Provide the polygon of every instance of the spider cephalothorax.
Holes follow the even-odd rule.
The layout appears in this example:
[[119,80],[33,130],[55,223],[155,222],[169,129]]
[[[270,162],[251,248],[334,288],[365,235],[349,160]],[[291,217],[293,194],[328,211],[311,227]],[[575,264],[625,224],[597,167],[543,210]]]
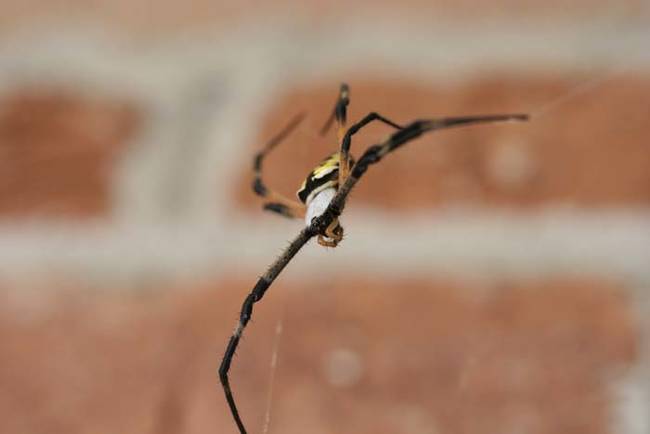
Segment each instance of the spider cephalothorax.
[[[343,237],[343,230],[338,219],[342,213],[349,193],[370,166],[382,160],[386,155],[427,132],[458,126],[512,120],[527,120],[528,116],[520,114],[489,115],[416,120],[403,127],[374,112],[370,113],[350,127],[346,129],[346,110],[349,103],[349,88],[344,83],[340,89],[339,97],[331,116],[322,130],[326,132],[335,119],[338,125],[338,141],[340,149],[321,162],[307,177],[297,194],[300,201],[295,201],[267,188],[262,180],[262,165],[264,157],[296,127],[304,116],[298,115],[256,155],[254,162],[255,178],[253,184],[253,191],[267,200],[264,209],[292,218],[304,218],[306,226],[289,245],[284,252],[259,279],[243,303],[238,322],[228,344],[219,369],[219,375],[230,410],[241,434],[247,434],[238,411],[230,386],[228,372],[243,331],[251,318],[254,304],[260,301],[272,283],[291,260],[311,238],[316,237],[321,245],[336,247]],[[398,130],[383,141],[368,148],[355,164],[349,153],[352,137],[366,125],[376,120],[384,123]]]

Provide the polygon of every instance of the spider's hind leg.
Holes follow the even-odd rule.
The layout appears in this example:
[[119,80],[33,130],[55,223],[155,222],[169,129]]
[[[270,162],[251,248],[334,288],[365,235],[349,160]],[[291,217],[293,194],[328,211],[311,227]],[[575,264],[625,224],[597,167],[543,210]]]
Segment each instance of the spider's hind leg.
[[305,207],[301,204],[295,202],[295,206],[292,202],[291,204],[278,202],[265,202],[262,209],[273,212],[288,218],[303,218],[306,212]]
[[303,112],[292,119],[288,125],[278,134],[269,141],[259,153],[255,156],[253,165],[254,173],[254,179],[252,185],[253,191],[259,196],[268,200],[264,205],[264,209],[291,218],[303,218],[305,213],[305,208],[303,204],[297,201],[290,199],[266,186],[262,177],[262,171],[263,161],[267,154],[272,150],[292,132],[300,123],[304,117]]

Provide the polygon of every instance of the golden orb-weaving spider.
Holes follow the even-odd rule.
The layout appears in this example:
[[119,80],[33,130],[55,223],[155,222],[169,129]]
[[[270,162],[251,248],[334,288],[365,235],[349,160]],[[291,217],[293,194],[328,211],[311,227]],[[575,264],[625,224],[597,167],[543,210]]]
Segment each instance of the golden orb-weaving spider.
[[[346,128],[349,87],[342,83],[333,112],[320,133],[325,134],[335,119],[338,126],[337,134],[339,150],[326,158],[307,176],[297,193],[300,202],[290,199],[266,187],[262,179],[262,166],[265,156],[297,127],[304,115],[298,115],[255,156],[254,163],[255,178],[252,186],[255,193],[266,199],[264,209],[292,218],[304,218],[306,226],[259,279],[243,303],[239,320],[229,341],[219,369],[219,375],[230,410],[241,434],[247,433],[240,416],[231,391],[228,374],[232,360],[244,329],[251,318],[254,304],[260,301],[269,287],[289,262],[311,238],[317,237],[319,245],[336,247],[343,237],[343,229],[339,221],[350,191],[371,165],[379,162],[384,156],[426,132],[447,128],[472,124],[505,121],[525,121],[529,117],[524,114],[505,114],[416,120],[403,127],[373,111],[350,127]],[[349,152],[352,138],[357,132],[372,121],[380,121],[398,130],[382,142],[369,147],[355,163]]]

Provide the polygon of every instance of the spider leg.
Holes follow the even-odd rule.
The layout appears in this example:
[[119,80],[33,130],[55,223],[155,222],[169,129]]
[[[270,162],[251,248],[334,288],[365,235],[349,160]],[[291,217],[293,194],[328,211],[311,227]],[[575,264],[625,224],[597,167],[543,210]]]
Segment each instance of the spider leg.
[[[347,107],[349,104],[349,86],[343,82],[340,87],[339,96],[331,115],[321,130],[321,135],[324,135],[329,129],[336,119],[338,127],[337,132],[337,143],[341,146],[346,135],[347,113]],[[349,154],[341,152],[339,163],[339,182],[345,179],[349,170]]]
[[381,143],[369,147],[354,166],[344,184],[339,185],[339,189],[326,210],[320,217],[316,218],[314,223],[322,234],[322,228],[327,226],[342,213],[347,197],[354,186],[366,171],[370,165],[378,163],[384,156],[426,132],[460,126],[482,123],[509,121],[528,121],[528,114],[501,114],[496,115],[457,117],[423,120],[417,120],[391,135],[388,139]]
[[280,257],[273,262],[266,272],[258,281],[244,301],[242,306],[239,320],[229,341],[219,369],[219,377],[231,412],[241,434],[246,434],[246,430],[240,416],[231,390],[228,373],[236,350],[244,330],[252,316],[253,310],[253,305],[262,299],[265,293],[279,274],[291,260],[310,239],[317,234],[311,226],[303,229],[295,239],[290,244]]
[[345,133],[340,142],[341,143],[339,172],[339,185],[343,185],[349,174],[351,163],[351,159],[349,153],[352,136],[358,132],[361,129],[371,122],[377,120],[382,122],[399,130],[403,128],[403,127],[375,112],[371,112],[358,122],[352,125]]
[[[454,117],[414,121],[406,127],[390,136],[391,137],[380,146],[381,150],[377,154],[382,156],[426,132],[430,131],[474,124],[510,121],[526,121],[530,118],[525,114],[500,114],[498,115],[470,116],[460,117]],[[365,154],[372,150],[368,149]]]
[[297,204],[294,206],[290,206],[285,203],[277,202],[267,202],[263,204],[263,209],[267,211],[273,212],[285,217],[290,218],[300,218],[304,217],[306,211],[304,206],[301,204]]
[[[343,83],[340,88],[339,99],[335,107],[334,112],[338,124],[337,135],[337,143],[341,145],[346,134],[347,112],[347,107],[349,103],[349,88],[347,84]],[[342,147],[339,156],[339,182],[347,177],[349,170],[350,162],[348,152],[344,153]]]
[[401,129],[401,126],[375,112],[368,113],[362,120],[352,125],[346,132],[347,112],[347,107],[349,104],[349,86],[343,82],[340,88],[338,100],[331,115],[326,122],[320,132],[322,136],[327,133],[336,119],[338,125],[337,136],[338,142],[340,146],[339,179],[339,184],[343,184],[349,173],[351,163],[349,153],[352,136],[369,123],[376,120],[380,121],[397,129]]
[[291,133],[300,123],[305,117],[304,113],[300,113],[291,120],[278,134],[268,141],[262,150],[256,154],[253,165],[254,173],[254,180],[252,186],[254,192],[269,201],[263,205],[265,210],[271,211],[290,218],[303,218],[305,213],[305,208],[303,204],[297,201],[292,200],[277,192],[268,188],[262,180],[262,171],[263,161],[267,154],[271,151]]
[[273,196],[277,202],[265,202],[263,205],[263,209],[267,211],[273,212],[287,218],[304,218],[306,210],[303,204],[287,199],[277,196]]
[[427,120],[417,120],[391,135],[388,139],[381,143],[369,147],[354,166],[344,184],[340,185],[336,194],[323,214],[313,219],[310,225],[302,230],[278,259],[272,263],[266,272],[257,282],[250,293],[243,302],[239,320],[229,341],[219,369],[219,377],[231,412],[241,434],[247,434],[238,411],[231,389],[228,375],[233,358],[244,330],[251,318],[254,304],[261,300],[265,293],[280,273],[307,242],[313,237],[317,235],[321,236],[330,232],[335,233],[334,226],[343,210],[349,193],[371,165],[379,162],[384,156],[426,132],[463,125],[513,120],[524,121],[528,119],[528,115],[518,114],[446,118]]
[[349,87],[345,82],[340,85],[339,95],[331,114],[320,131],[320,135],[323,136],[328,132],[335,119],[337,122],[340,130],[342,125],[344,129],[347,118],[347,107],[349,104]]

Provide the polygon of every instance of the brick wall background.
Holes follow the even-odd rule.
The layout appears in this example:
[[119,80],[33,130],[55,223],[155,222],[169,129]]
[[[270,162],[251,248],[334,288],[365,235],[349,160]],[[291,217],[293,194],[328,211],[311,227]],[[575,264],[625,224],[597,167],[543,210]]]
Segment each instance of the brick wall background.
[[[231,371],[233,387],[250,432],[260,432],[268,410],[271,433],[650,433],[648,324],[650,277],[650,130],[648,104],[650,97],[650,6],[644,1],[354,2],[121,2],[56,2],[4,0],[0,22],[0,427],[3,433],[120,432],[184,433],[235,432],[215,372],[244,296],[261,273],[302,225],[263,212],[249,188],[251,157],[295,112],[307,111],[307,120],[267,161],[268,183],[291,195],[314,164],[337,145],[333,136],[318,136],[342,80],[351,84],[351,120],[375,110],[399,122],[425,117],[507,112],[530,112],[530,123],[479,126],[442,132],[422,138],[373,167],[355,191],[343,218],[347,239],[333,251],[311,243],[284,272],[257,309]],[[390,131],[381,125],[368,127],[354,139],[355,154]],[[270,364],[275,353],[280,361],[273,371]],[[267,399],[273,377],[273,400]]]

